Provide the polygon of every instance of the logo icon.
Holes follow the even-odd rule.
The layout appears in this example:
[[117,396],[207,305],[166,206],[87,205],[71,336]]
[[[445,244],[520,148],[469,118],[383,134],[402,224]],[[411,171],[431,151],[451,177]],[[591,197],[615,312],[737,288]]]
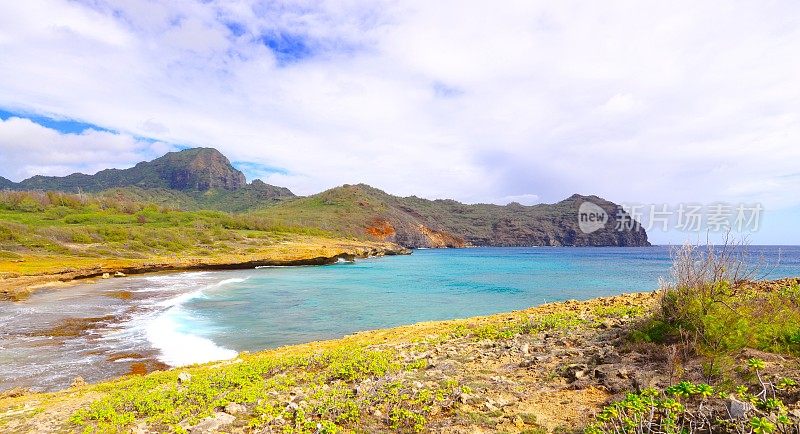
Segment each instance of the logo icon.
[[599,206],[591,202],[585,201],[579,206],[578,213],[578,221],[580,230],[584,233],[587,234],[594,232],[604,227],[608,220],[608,216],[605,210]]

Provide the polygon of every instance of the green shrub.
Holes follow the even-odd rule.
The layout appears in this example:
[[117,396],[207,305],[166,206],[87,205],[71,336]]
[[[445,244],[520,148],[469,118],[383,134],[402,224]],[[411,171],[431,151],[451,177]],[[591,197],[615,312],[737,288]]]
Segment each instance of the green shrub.
[[642,323],[630,336],[635,340],[649,342],[679,342],[690,347],[685,349],[715,357],[746,347],[756,348],[766,351],[800,354],[800,306],[797,302],[797,290],[792,286],[775,291],[762,289],[745,279],[753,274],[753,266],[747,264],[746,251],[743,244],[728,243],[719,247],[708,246],[705,250],[686,245],[675,255],[672,272],[673,282],[662,286],[659,307],[652,319]]
[[651,319],[643,322],[637,329],[634,329],[631,333],[631,337],[634,342],[664,343],[677,337],[677,328],[667,322],[657,319]]
[[768,380],[763,377],[764,361],[757,359],[749,359],[746,368],[755,374],[755,382],[736,386],[737,399],[750,405],[743,415],[733,415],[726,410],[726,394],[709,385],[684,381],[663,390],[649,388],[637,393],[630,393],[622,400],[605,407],[591,424],[586,428],[585,433],[589,434],[658,432],[668,434],[674,434],[694,432],[737,433],[750,432],[754,433],[793,432],[793,428],[800,422],[800,418],[790,414],[780,397],[796,393],[797,382],[791,379]]
[[72,233],[72,237],[71,241],[75,243],[79,243],[83,244],[94,243],[94,239],[86,232],[76,231]]

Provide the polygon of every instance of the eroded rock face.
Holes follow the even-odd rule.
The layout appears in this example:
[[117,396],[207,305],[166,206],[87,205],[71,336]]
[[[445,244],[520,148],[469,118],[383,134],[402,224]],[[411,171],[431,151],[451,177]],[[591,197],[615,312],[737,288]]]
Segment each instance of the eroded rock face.
[[[633,222],[624,225],[617,222],[623,220],[630,222],[630,217],[619,205],[596,196],[587,196],[575,194],[565,200],[549,205],[545,204],[528,207],[517,204],[505,205],[505,213],[491,224],[491,233],[466,238],[472,243],[478,245],[505,246],[509,247],[522,246],[616,246],[625,247],[650,245],[646,232],[643,228]],[[581,205],[588,202],[595,205],[605,213],[608,219],[599,229],[589,232],[582,230],[579,223],[579,210]]]
[[369,225],[366,229],[367,234],[377,238],[381,240],[386,240],[396,235],[396,231],[392,224],[388,220],[384,218],[375,218],[370,226]]
[[198,190],[203,191],[212,189],[235,190],[244,186],[246,182],[244,174],[233,167],[225,156],[218,151],[211,149],[200,148],[176,153],[170,153],[150,163],[162,162],[164,168],[161,172],[168,177],[170,188],[180,190]]
[[[356,235],[373,237],[382,241],[391,241],[410,248],[429,247],[501,246],[506,247],[541,246],[650,246],[645,230],[630,218],[621,206],[597,196],[574,195],[558,203],[527,206],[514,203],[504,206],[488,204],[465,204],[450,200],[428,200],[415,197],[397,197],[364,184],[337,187],[307,198],[301,198],[289,205],[295,212],[305,200],[311,206],[318,201],[324,204],[323,211],[331,213],[322,223],[336,222],[342,227],[363,225],[363,232]],[[597,228],[588,231],[580,225],[580,209],[585,202],[606,215],[607,220]],[[320,212],[320,208],[315,206],[314,213]],[[625,225],[619,224],[621,220],[627,221]]]

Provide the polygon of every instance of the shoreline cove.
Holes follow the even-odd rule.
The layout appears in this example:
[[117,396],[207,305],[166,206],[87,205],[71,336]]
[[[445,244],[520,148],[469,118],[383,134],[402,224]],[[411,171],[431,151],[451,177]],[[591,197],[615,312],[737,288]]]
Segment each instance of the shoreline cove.
[[[411,250],[395,245],[388,244],[368,247],[360,246],[344,246],[336,253],[328,255],[308,255],[293,259],[279,259],[267,256],[246,257],[238,260],[217,260],[213,258],[189,258],[179,261],[163,262],[157,263],[151,262],[131,265],[111,266],[94,266],[90,268],[74,269],[59,272],[24,275],[16,275],[16,273],[0,273],[0,301],[21,301],[31,296],[34,292],[44,289],[56,289],[84,283],[91,283],[104,279],[104,275],[114,276],[115,273],[121,273],[126,276],[162,273],[176,273],[192,271],[244,270],[265,267],[283,267],[314,266],[335,264],[341,261],[349,262],[357,258],[364,258],[412,254]],[[98,258],[98,262],[105,262],[107,258]]]
[[[0,368],[0,389],[25,386],[47,391],[68,386],[77,375],[92,383],[133,372],[144,373],[170,366],[233,358],[236,354],[340,337],[365,330],[381,329],[421,322],[486,315],[571,299],[583,300],[629,292],[655,289],[655,282],[669,270],[669,256],[667,248],[649,247],[645,248],[601,248],[583,249],[489,248],[421,250],[410,256],[368,259],[325,266],[261,267],[257,269],[152,273],[116,279],[105,279],[64,289],[38,292],[25,302],[2,302],[10,315],[0,319],[0,326],[10,332],[0,337],[0,346],[7,347]],[[800,275],[800,248],[785,256],[781,275]]]

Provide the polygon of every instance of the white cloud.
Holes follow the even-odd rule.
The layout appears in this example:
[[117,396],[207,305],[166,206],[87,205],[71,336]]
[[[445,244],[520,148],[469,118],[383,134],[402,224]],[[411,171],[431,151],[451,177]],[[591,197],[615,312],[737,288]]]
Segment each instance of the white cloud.
[[174,149],[169,145],[159,142],[151,142],[137,139],[128,135],[88,129],[78,133],[62,133],[50,128],[45,127],[26,119],[12,117],[5,120],[0,119],[0,147],[3,157],[0,161],[0,173],[7,178],[18,181],[37,174],[46,175],[62,175],[79,172],[92,174],[106,168],[123,168],[132,166],[145,158],[152,158]]
[[[269,175],[267,180],[306,194],[346,182],[366,182],[398,194],[456,198],[463,201],[493,201],[519,191],[536,191],[543,201],[554,202],[575,192],[598,195],[620,202],[667,202],[760,199],[772,210],[800,205],[796,164],[800,159],[800,59],[795,53],[800,43],[800,2],[742,3],[733,8],[725,1],[648,3],[624,2],[587,3],[523,1],[491,5],[482,2],[364,1],[319,3],[238,1],[181,2],[132,0],[122,2],[41,0],[0,4],[0,107],[75,118],[134,136],[146,136],[170,143],[217,147],[232,159],[285,168],[287,173]],[[306,54],[288,61],[261,42],[280,34]],[[43,155],[27,155],[30,164],[72,170],[73,162]]]
[[612,114],[629,112],[637,106],[637,102],[632,94],[615,94],[601,106],[601,110]]

